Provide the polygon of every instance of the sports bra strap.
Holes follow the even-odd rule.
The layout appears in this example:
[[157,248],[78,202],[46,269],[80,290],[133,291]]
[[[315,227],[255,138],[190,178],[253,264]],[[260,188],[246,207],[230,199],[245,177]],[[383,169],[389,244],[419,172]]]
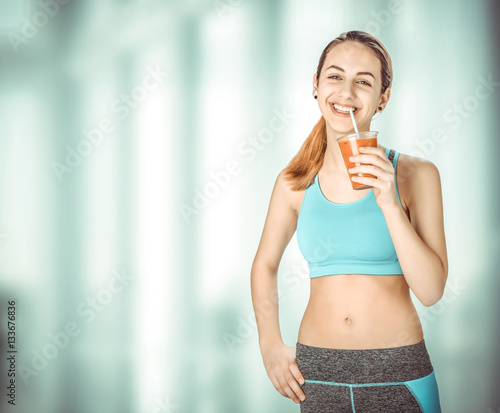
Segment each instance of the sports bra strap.
[[394,160],[395,150],[390,148],[389,153],[387,156],[390,162],[391,161],[393,164],[393,166],[395,166],[394,164]]
[[402,206],[399,195],[398,187],[397,182],[397,173],[396,175],[397,167],[397,163],[399,156],[399,152],[395,151],[394,149],[386,148],[385,154],[392,163],[394,168],[395,173],[394,177],[396,189],[397,197],[400,204]]

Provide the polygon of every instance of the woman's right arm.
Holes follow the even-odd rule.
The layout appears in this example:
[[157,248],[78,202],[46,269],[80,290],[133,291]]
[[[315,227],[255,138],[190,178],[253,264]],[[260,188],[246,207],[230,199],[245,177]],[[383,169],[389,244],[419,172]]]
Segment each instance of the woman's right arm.
[[278,267],[285,249],[296,229],[297,219],[297,213],[293,204],[294,195],[284,178],[282,171],[278,176],[274,186],[262,235],[251,269],[251,290],[259,337],[259,343],[266,371],[274,386],[283,396],[291,398],[294,402],[299,403],[299,398],[304,400],[305,396],[298,383],[304,384],[304,380],[297,366],[295,359],[295,347],[286,346],[282,339],[279,324],[277,279]]

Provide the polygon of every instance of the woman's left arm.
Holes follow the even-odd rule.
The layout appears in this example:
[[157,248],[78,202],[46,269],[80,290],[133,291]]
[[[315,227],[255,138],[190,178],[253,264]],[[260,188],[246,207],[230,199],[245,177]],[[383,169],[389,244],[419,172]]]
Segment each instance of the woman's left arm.
[[394,246],[407,283],[421,303],[426,306],[431,306],[437,303],[443,295],[448,273],[448,264],[444,228],[442,195],[439,171],[432,162],[415,159],[406,170],[412,171],[406,178],[401,180],[405,185],[405,196],[409,211],[410,221],[398,203],[397,207],[387,208],[383,211]]
[[[358,171],[372,173],[379,179],[359,178],[358,181],[364,181],[374,186],[373,191],[382,210],[405,278],[410,288],[422,304],[426,306],[431,306],[437,303],[443,296],[448,273],[448,264],[444,228],[442,195],[439,171],[433,163],[425,160],[404,155],[400,156],[398,164],[404,157],[405,168],[398,168],[398,173],[404,169],[404,176],[397,180],[400,188],[404,185],[405,202],[408,207],[410,221],[397,200],[394,182],[394,169],[383,153],[368,149],[358,158],[369,157],[366,161],[375,160],[372,165],[357,167],[361,169],[367,168],[371,169]],[[371,151],[372,156],[368,155]]]

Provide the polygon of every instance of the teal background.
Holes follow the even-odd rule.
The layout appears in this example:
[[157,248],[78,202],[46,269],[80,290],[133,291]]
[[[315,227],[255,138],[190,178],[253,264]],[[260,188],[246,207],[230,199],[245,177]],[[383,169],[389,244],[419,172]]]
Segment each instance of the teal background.
[[[275,1],[223,0],[217,1],[63,0],[0,3],[0,205],[1,411],[66,413],[101,412],[299,412],[299,407],[275,391],[262,364],[250,296],[250,269],[260,238],[275,177],[295,154],[321,114],[312,94],[312,79],[321,52],[328,42],[346,29],[367,30],[381,39],[393,57],[395,77],[389,106],[373,124],[382,145],[432,160],[440,170],[443,189],[445,221],[450,268],[446,294],[438,304],[425,308],[413,297],[423,325],[426,343],[435,369],[444,412],[500,412],[499,301],[498,127],[499,85],[481,86],[486,81],[500,82],[497,21],[500,10],[496,1]],[[294,346],[309,292],[308,269],[293,237],[285,252],[279,271],[281,331],[286,344]],[[7,404],[7,300],[16,300],[16,408]],[[67,157],[73,165],[62,172]]]

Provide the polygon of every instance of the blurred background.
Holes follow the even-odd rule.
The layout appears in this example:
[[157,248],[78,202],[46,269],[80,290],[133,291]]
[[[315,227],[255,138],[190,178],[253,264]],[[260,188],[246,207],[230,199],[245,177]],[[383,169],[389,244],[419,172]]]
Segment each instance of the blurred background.
[[[436,306],[424,307],[412,296],[419,312],[429,353],[435,368],[444,412],[500,412],[500,347],[498,170],[500,97],[498,1],[447,1],[205,0],[191,1],[99,0],[23,0],[0,3],[0,350],[1,411],[66,413],[241,412],[299,412],[299,407],[275,391],[262,364],[250,295],[250,268],[257,249],[276,176],[293,157],[321,115],[312,93],[312,80],[322,49],[341,32],[355,29],[368,31],[381,39],[393,57],[395,75],[390,104],[373,125],[383,145],[433,161],[441,172],[450,272],[444,297]],[[283,339],[294,346],[309,292],[308,269],[293,236],[279,267],[280,317]],[[15,407],[9,404],[9,369],[15,354]],[[15,324],[15,353],[7,353],[9,315]]]

